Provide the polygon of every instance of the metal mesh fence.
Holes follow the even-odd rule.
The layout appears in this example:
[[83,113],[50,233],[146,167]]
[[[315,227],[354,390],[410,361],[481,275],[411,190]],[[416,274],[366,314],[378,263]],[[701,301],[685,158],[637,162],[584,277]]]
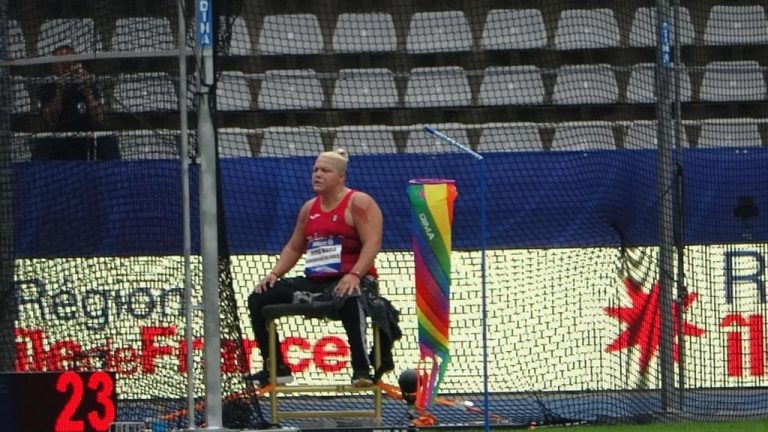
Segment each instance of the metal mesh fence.
[[[481,402],[488,372],[489,409],[498,423],[631,422],[668,416],[720,420],[765,416],[765,272],[766,132],[767,7],[757,2],[683,1],[670,11],[669,62],[662,62],[655,4],[569,1],[289,2],[217,2],[215,84],[211,90],[220,170],[222,243],[221,278],[223,361],[226,421],[233,427],[252,426],[260,421],[242,376],[262,368],[245,305],[248,292],[271,269],[292,228],[300,205],[312,194],[309,177],[314,155],[340,146],[351,153],[348,184],[375,196],[385,215],[384,247],[377,260],[382,294],[399,309],[404,336],[395,346],[395,371],[383,379],[395,385],[399,373],[417,365],[418,349],[409,212],[405,189],[410,178],[439,177],[457,180],[451,307],[451,363],[440,396]],[[178,33],[193,47],[195,2],[185,2],[181,33],[175,1],[119,3],[92,0],[55,2],[10,1],[1,18],[5,25],[0,170],[2,209],[1,276],[7,295],[0,318],[0,363],[5,371],[108,370],[118,373],[118,421],[154,421],[158,428],[185,427],[184,272],[180,175],[181,99],[193,125],[198,105],[198,58],[186,51],[186,75],[179,71]],[[289,319],[279,323],[295,378],[302,383],[347,383],[350,377],[345,332],[339,323]],[[487,179],[487,268],[481,267],[480,170],[477,160],[423,132],[427,124],[484,156]],[[674,203],[673,287],[659,285],[659,206]],[[190,143],[193,229],[193,300],[200,303],[196,130],[185,134]],[[664,400],[660,364],[662,316],[672,317],[673,401]],[[323,397],[286,395],[288,408],[367,404],[355,396]],[[483,421],[482,413],[438,404],[432,408],[443,423],[471,424]],[[674,186],[659,191],[659,141],[672,144]],[[407,406],[391,399],[385,405],[384,424],[408,424]],[[202,316],[195,312],[195,373],[202,375]],[[660,308],[662,289],[674,290],[672,310]],[[656,83],[665,70],[672,77],[674,96]],[[659,95],[672,104],[659,111]]]

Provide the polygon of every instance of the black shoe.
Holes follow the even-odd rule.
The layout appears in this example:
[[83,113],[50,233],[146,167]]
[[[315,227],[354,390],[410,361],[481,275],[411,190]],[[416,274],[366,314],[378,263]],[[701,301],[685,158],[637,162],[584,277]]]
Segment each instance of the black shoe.
[[372,377],[367,369],[363,370],[359,370],[355,371],[352,377],[352,382],[353,386],[358,387],[365,387],[373,385],[374,381]]
[[394,370],[394,363],[390,357],[389,361],[383,360],[381,365],[376,370],[373,377],[374,383],[378,383],[385,374]]
[[[254,374],[248,375],[245,378],[246,380],[251,381],[258,382],[259,386],[263,387],[270,384],[270,375],[268,369],[264,369]],[[290,368],[286,365],[279,365],[277,369],[277,379],[276,377],[277,384],[287,384],[293,381],[293,377]]]
[[[394,370],[395,366],[391,355],[382,355],[381,364],[375,371],[373,378],[374,383],[378,383],[385,374]],[[369,359],[371,360],[371,364],[376,364],[373,360],[374,353],[372,351],[369,355]]]

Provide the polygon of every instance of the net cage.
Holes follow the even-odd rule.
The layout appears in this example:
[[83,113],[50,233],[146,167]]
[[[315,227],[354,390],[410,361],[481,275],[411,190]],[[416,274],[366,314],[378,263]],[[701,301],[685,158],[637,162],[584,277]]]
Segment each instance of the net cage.
[[[107,371],[116,374],[117,422],[148,421],[157,431],[186,427],[187,355],[193,355],[198,426],[205,421],[202,313],[193,310],[193,353],[185,343],[185,268],[181,151],[188,148],[191,198],[191,303],[202,302],[197,116],[201,93],[207,92],[213,113],[218,161],[223,412],[228,427],[255,427],[265,420],[243,377],[262,368],[247,312],[247,294],[272,268],[293,227],[300,205],[311,196],[310,169],[318,152],[342,147],[351,154],[346,183],[375,197],[385,217],[383,247],[377,258],[380,291],[398,310],[403,337],[394,346],[395,370],[382,379],[390,384],[419,361],[419,325],[416,318],[411,215],[406,189],[411,178],[455,179],[459,195],[455,205],[450,298],[450,363],[431,412],[444,424],[508,425],[666,421],[683,418],[718,421],[768,416],[765,332],[766,213],[768,20],[764,2],[718,0],[667,2],[544,1],[210,1],[214,27],[214,86],[198,87],[200,62],[194,51],[196,1],[4,1],[0,8],[3,47],[0,140],[1,258],[0,365],[2,372]],[[342,324],[293,318],[279,322],[287,358],[299,383],[349,383],[348,345]],[[358,406],[368,401],[351,394],[324,396],[281,395],[285,409]],[[385,399],[382,425],[407,426],[413,414],[402,400]],[[423,131],[427,125],[483,157]],[[187,48],[179,61],[180,34]],[[302,260],[288,276],[302,274]]]

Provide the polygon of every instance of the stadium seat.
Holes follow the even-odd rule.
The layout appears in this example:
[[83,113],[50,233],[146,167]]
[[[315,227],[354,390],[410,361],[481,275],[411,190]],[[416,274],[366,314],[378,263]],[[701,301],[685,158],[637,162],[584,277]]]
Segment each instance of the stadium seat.
[[746,101],[757,101],[766,99],[766,85],[761,67],[757,61],[748,60],[746,61],[721,61],[711,62],[706,65],[699,95],[699,100],[713,102]]
[[11,76],[11,114],[24,114],[32,112],[32,103],[29,91],[23,77]]
[[397,107],[399,99],[393,75],[390,70],[383,68],[373,69],[341,69],[336,80],[332,103],[333,108],[343,109],[366,108],[378,108]]
[[31,158],[31,135],[27,133],[13,132],[11,138],[11,151],[12,161],[16,162],[29,161]]
[[242,16],[237,15],[235,16],[224,16],[220,17],[220,29],[226,34],[226,29],[230,29],[229,35],[230,39],[226,49],[226,54],[232,56],[244,56],[251,55],[253,50],[251,38],[246,21]]
[[479,152],[526,151],[539,151],[543,150],[543,145],[538,128],[537,126],[529,124],[488,124],[483,127],[479,139],[477,150]]
[[252,98],[248,78],[240,71],[226,71],[221,73],[217,85],[216,92],[217,96],[216,101],[218,109],[224,111],[249,111],[252,107]]
[[[656,25],[656,7],[640,7],[635,12],[630,29],[629,38],[629,45],[633,47],[651,47],[656,46],[657,36]],[[679,7],[678,12],[679,26],[678,31],[680,39],[680,45],[691,45],[694,40],[695,33],[689,10],[684,7]],[[675,31],[671,28],[671,43],[674,43]]]
[[495,9],[488,12],[483,29],[481,43],[482,48],[486,50],[507,50],[541,48],[547,45],[547,35],[542,14],[538,9]]
[[177,46],[176,36],[172,32],[170,19],[161,17],[127,17],[123,18],[118,18],[115,22],[112,39],[112,49],[115,51],[140,51],[163,50],[174,50]]
[[407,86],[405,98],[406,107],[413,108],[459,106],[469,106],[472,98],[468,79],[466,73],[461,67],[455,66],[416,68],[411,70],[410,76]]
[[[653,121],[637,121],[631,123],[625,127],[625,131],[623,141],[623,148],[630,150],[645,149],[656,150],[658,147],[657,129],[658,130],[657,122]],[[681,143],[676,147],[684,148],[689,147],[687,135],[684,127],[680,127],[679,131]]]
[[126,160],[167,159],[176,159],[180,157],[179,148],[179,136],[177,131],[136,131],[132,133],[124,133],[118,136],[118,142],[120,149],[121,158]]
[[10,19],[8,22],[8,35],[9,39],[6,47],[9,59],[18,59],[26,57],[26,42],[22,28],[17,20]]
[[735,6],[727,5],[714,5],[709,12],[703,40],[705,45],[734,45],[757,44],[768,44],[768,21],[764,7],[760,5]]
[[746,119],[736,119],[734,120],[710,120],[704,121],[701,125],[697,147],[702,148],[725,147],[735,148],[750,147],[759,147],[763,145],[758,125],[754,120]]
[[322,33],[319,22],[316,16],[312,14],[282,14],[264,16],[263,23],[258,42],[258,53],[272,55],[281,55],[316,54],[321,52],[324,46]]
[[[422,128],[418,128],[408,133],[405,150],[406,153],[447,153],[462,152],[462,150],[456,146],[425,132]],[[440,124],[438,125],[433,125],[432,128],[438,131],[467,147],[471,148],[467,131],[465,127],[460,124]]]
[[251,149],[248,132],[247,130],[219,130],[217,139],[219,152],[219,157],[253,157],[253,153]]
[[86,53],[101,52],[103,49],[101,41],[95,29],[95,24],[92,18],[63,18],[59,19],[50,19],[45,21],[40,25],[37,43],[38,56],[47,56],[52,54],[53,50],[63,45],[69,45],[73,47],[77,53]]
[[452,11],[428,12],[416,12],[411,19],[406,44],[407,53],[428,53],[469,51],[472,47],[472,35],[469,24],[463,11]]
[[324,150],[320,128],[312,127],[269,127],[265,129],[259,153],[259,156],[278,157],[311,156],[315,156]]
[[598,104],[609,104],[616,103],[618,99],[618,87],[615,75],[609,64],[586,64],[584,65],[566,65],[561,67],[558,73],[553,92],[553,103],[557,105]]
[[332,40],[333,50],[338,53],[361,53],[389,52],[397,50],[397,39],[393,20],[391,15],[387,13],[342,13],[338,17]]
[[163,72],[143,72],[141,73],[125,74],[120,76],[119,80],[115,85],[111,106],[111,110],[115,112],[135,112],[168,111],[178,110],[178,99],[175,86],[169,75]]
[[343,148],[347,150],[352,158],[359,154],[390,154],[397,153],[397,149],[394,137],[393,132],[385,126],[341,126],[336,131],[333,148]]
[[557,151],[611,150],[616,148],[612,125],[609,123],[567,123],[556,126],[555,132],[550,150]]
[[538,105],[544,103],[545,90],[540,70],[535,66],[530,65],[526,66],[490,66],[485,69],[478,97],[478,104],[483,106],[490,105]]
[[618,47],[620,43],[620,35],[617,23],[612,10],[605,8],[597,9],[571,9],[561,11],[554,40],[555,49],[562,50],[593,49],[599,48]]
[[[652,63],[641,63],[633,66],[630,76],[626,91],[625,100],[629,103],[654,103],[656,99],[654,91],[655,87],[655,65]],[[691,100],[691,80],[686,68],[679,74],[680,80],[679,90],[681,101],[686,102]]]
[[258,108],[268,110],[288,110],[317,109],[322,108],[324,100],[321,84],[314,70],[307,69],[305,70],[275,70],[267,71],[261,83],[258,99]]

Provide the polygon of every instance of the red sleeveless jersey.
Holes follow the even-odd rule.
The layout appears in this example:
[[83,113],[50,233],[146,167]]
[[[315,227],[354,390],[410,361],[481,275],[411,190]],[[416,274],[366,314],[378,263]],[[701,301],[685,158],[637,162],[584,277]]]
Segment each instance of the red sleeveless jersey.
[[[356,229],[352,226],[346,223],[344,214],[355,191],[351,189],[336,207],[329,211],[322,211],[319,197],[312,203],[305,226],[304,233],[307,240],[307,250],[305,256],[305,273],[308,278],[315,280],[320,280],[338,278],[349,272],[357,261],[362,247],[362,243]],[[372,266],[367,273],[377,278],[376,269]]]

